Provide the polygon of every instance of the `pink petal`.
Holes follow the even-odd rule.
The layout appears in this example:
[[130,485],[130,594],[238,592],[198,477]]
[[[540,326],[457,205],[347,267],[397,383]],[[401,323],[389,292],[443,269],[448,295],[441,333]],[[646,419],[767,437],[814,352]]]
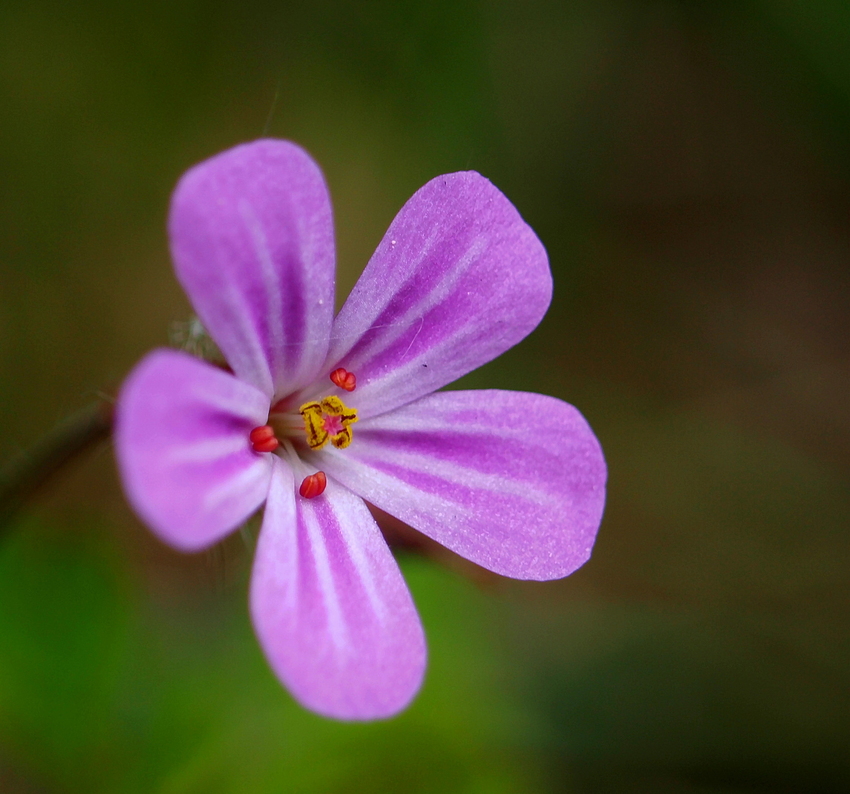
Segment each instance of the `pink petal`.
[[542,244],[505,196],[486,179],[473,171],[444,175],[429,182],[408,201],[396,217],[334,323],[332,345],[325,370],[341,366],[357,375],[357,388],[350,401],[362,418],[383,413],[438,389],[508,350],[536,327],[550,303],[552,286],[547,256]]
[[318,452],[315,464],[360,496],[468,559],[495,572],[515,578],[542,580],[564,577],[588,560],[604,507],[606,467],[598,441],[579,411],[558,399],[535,394],[489,390],[435,393],[396,411],[358,423],[353,443],[347,449]]
[[314,379],[326,355],[334,301],[334,248],[331,205],[320,169],[302,149],[286,141],[261,140],[228,150],[196,166],[183,176],[173,194],[169,225],[175,269],[200,318],[237,375],[270,397],[294,390]]
[[257,548],[251,586],[251,610],[255,629],[273,670],[303,705],[328,717],[362,720],[387,717],[403,709],[417,692],[424,672],[426,654],[422,627],[403,578],[380,532],[362,500],[329,479],[325,494],[310,500],[295,495],[303,471],[298,474],[298,484],[288,466],[278,458]]
[[158,349],[141,361],[124,383],[116,408],[115,445],[118,464],[128,498],[140,517],[167,543],[190,552],[214,543],[249,517],[264,502],[269,486],[271,455],[254,453],[248,438],[251,429],[266,422],[269,399],[254,387],[221,370],[181,352]]

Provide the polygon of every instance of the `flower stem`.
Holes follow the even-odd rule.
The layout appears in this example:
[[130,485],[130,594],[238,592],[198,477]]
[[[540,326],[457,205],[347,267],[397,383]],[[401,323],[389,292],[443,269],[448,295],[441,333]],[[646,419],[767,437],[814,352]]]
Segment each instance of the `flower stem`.
[[59,471],[110,434],[113,422],[113,406],[103,399],[82,409],[61,422],[29,448],[17,454],[0,469],[0,540],[5,534],[18,511]]

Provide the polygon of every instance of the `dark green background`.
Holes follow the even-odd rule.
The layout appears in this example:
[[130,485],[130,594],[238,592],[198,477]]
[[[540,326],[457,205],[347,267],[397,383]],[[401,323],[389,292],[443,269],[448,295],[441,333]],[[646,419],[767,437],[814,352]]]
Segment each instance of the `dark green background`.
[[113,393],[132,364],[191,312],[171,273],[164,222],[170,190],[186,167],[233,144],[268,134],[297,140],[323,165],[336,209],[341,297],[350,288],[398,207],[425,181],[443,172],[473,168],[490,177],[511,199],[548,248],[556,285],[554,304],[540,329],[517,349],[466,379],[464,385],[545,391],[578,405],[600,436],[610,467],[608,506],[592,561],[567,581],[539,584],[500,580],[449,556],[402,554],[401,561],[426,627],[431,657],[426,684],[412,707],[396,720],[362,726],[329,722],[301,710],[269,674],[246,619],[250,532],[203,555],[181,556],[153,540],[124,504],[108,447],[89,456],[45,490],[0,543],[0,792],[474,792],[841,792],[850,790],[849,478],[850,458],[850,6],[838,0],[634,1],[213,2],[162,0],[146,3],[3,0],[0,11],[0,451],[5,459],[100,392]]

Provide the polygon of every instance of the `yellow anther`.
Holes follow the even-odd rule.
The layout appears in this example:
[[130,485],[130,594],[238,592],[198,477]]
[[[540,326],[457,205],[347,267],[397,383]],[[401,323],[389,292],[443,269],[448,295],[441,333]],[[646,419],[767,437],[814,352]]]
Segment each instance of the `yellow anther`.
[[357,411],[346,406],[338,396],[329,396],[318,402],[311,402],[303,404],[299,410],[303,419],[308,444],[311,449],[321,449],[329,440],[334,447],[341,449],[350,445],[352,438],[352,431],[349,426],[358,420]]

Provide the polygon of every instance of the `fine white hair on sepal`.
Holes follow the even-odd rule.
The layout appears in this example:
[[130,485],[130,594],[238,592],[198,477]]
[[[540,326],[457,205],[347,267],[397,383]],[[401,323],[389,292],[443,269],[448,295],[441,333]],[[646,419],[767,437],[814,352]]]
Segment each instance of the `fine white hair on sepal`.
[[193,314],[187,321],[172,321],[169,328],[169,344],[201,359],[213,362],[223,361],[223,355],[197,316]]

